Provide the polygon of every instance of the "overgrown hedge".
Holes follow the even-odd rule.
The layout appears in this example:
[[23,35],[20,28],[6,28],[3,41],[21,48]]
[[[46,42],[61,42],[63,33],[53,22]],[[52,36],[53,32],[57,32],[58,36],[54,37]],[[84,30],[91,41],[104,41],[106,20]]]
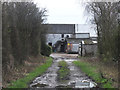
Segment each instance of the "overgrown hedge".
[[52,47],[48,45],[44,44],[41,49],[41,54],[45,56],[49,56],[52,52]]
[[[11,70],[17,66],[23,64],[25,60],[28,60],[28,57],[31,56],[36,56],[40,54],[41,50],[41,40],[42,36],[41,35],[45,30],[45,28],[43,24],[46,17],[46,10],[44,9],[38,8],[34,2],[3,2],[2,5],[2,42],[2,61],[3,83],[5,80],[4,76],[7,76],[10,71]],[[46,50],[46,47],[45,48]]]

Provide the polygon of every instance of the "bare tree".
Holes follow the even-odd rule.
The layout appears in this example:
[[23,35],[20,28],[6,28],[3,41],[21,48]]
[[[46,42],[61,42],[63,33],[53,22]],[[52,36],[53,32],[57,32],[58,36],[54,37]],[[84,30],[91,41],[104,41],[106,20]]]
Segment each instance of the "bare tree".
[[119,56],[116,56],[118,52],[117,50],[116,43],[116,39],[118,30],[117,17],[117,3],[105,2],[94,2],[90,3],[87,3],[86,8],[89,13],[91,13],[91,16],[92,14],[94,18],[90,21],[92,21],[92,23],[96,24],[97,28],[98,41],[98,48],[100,57],[103,57],[105,61],[106,60],[116,60],[117,62],[117,57]]

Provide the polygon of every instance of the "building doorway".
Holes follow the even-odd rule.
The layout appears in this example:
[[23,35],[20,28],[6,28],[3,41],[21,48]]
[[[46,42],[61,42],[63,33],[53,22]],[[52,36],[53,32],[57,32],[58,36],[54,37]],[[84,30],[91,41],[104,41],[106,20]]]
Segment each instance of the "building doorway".
[[52,47],[52,43],[50,42],[47,44]]

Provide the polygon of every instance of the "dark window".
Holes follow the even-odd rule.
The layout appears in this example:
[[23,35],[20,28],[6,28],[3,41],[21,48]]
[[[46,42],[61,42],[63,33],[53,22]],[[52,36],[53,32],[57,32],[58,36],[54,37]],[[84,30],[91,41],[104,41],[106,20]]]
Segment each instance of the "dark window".
[[61,37],[64,38],[64,34],[63,33]]

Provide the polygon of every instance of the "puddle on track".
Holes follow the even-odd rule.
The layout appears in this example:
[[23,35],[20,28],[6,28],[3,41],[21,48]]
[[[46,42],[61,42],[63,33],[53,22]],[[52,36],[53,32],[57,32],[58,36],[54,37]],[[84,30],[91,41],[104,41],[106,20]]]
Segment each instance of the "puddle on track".
[[[30,84],[30,87],[32,87],[39,83],[40,84],[46,84],[46,86],[43,86],[47,88],[47,87],[50,88],[50,87],[53,88],[57,86],[58,85],[56,80],[57,74],[57,70],[59,69],[58,64],[56,61],[57,60],[54,60],[52,66],[48,68],[47,72],[44,73],[46,74],[41,75],[43,76],[38,77],[34,80],[32,84]],[[37,86],[36,85],[36,87],[37,87]]]
[[[48,69],[44,74],[39,77],[36,78],[32,83],[31,85],[30,83],[30,88],[42,88],[40,87],[46,88],[50,88],[63,87],[78,88],[91,88],[96,86],[96,83],[94,82],[90,79],[82,72],[81,73],[80,69],[75,66],[74,65],[72,62],[78,60],[74,58],[75,59],[60,57],[52,57],[54,58],[52,66],[48,68]],[[67,82],[62,82],[62,83],[57,81],[57,72],[59,68],[58,66],[58,62],[63,60],[66,61],[69,67],[68,67],[70,70],[70,77],[69,75],[70,80],[65,81]],[[88,84],[86,83],[89,83],[89,86],[87,86]]]

